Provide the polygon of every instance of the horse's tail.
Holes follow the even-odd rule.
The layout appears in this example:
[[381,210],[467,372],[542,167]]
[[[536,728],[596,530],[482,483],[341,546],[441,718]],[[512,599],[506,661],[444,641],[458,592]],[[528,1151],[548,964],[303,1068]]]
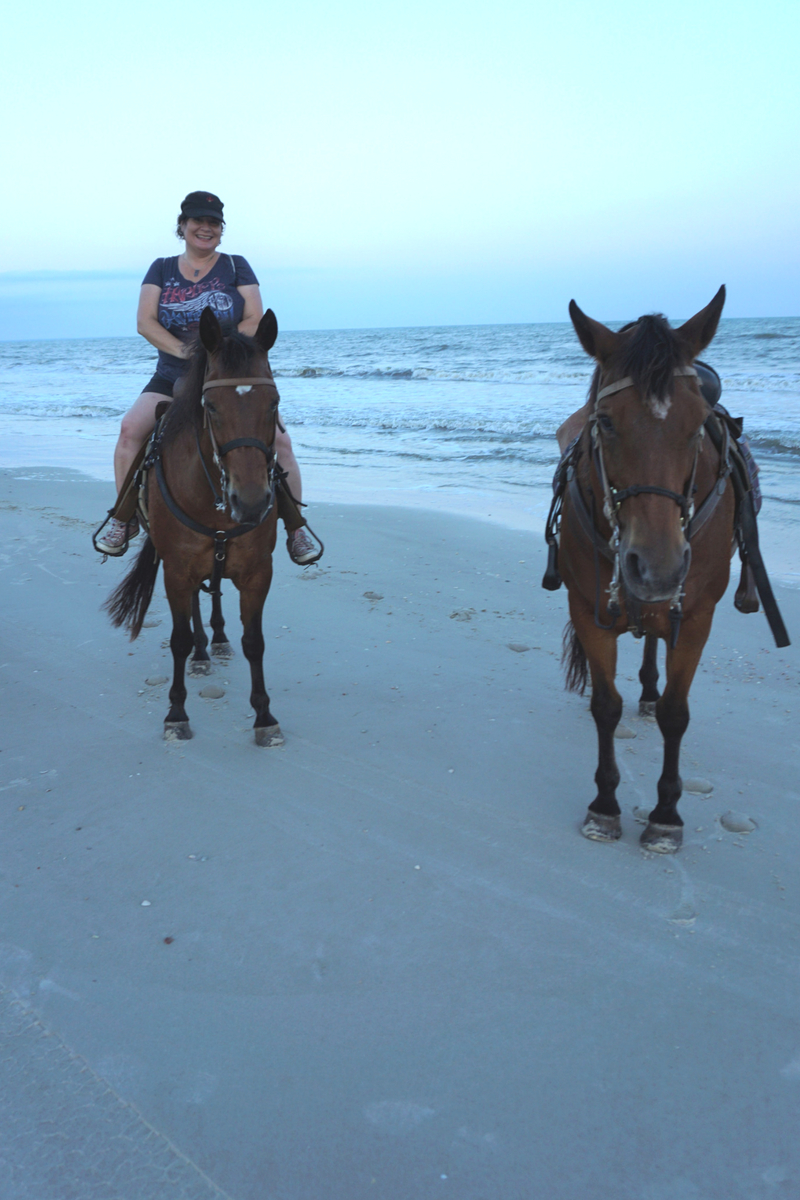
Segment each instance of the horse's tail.
[[147,537],[133,566],[104,603],[103,607],[108,613],[112,623],[116,627],[124,626],[130,634],[131,640],[135,640],[140,633],[153,593],[158,571],[159,560],[151,539]]
[[582,695],[585,690],[588,679],[587,657],[570,619],[565,626],[562,641],[562,650],[561,663],[565,673],[565,689],[570,692],[575,692]]

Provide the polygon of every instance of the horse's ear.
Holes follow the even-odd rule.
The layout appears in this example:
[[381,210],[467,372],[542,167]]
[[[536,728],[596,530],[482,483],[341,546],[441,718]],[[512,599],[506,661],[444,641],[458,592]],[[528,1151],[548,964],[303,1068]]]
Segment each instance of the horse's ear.
[[726,297],[726,287],[722,285],[710,303],[675,331],[677,335],[687,348],[688,357],[692,360],[700,354],[712,340],[715,335]]
[[569,314],[582,346],[587,353],[601,363],[608,359],[619,346],[619,336],[604,325],[587,316],[572,299],[569,305]]
[[272,347],[277,339],[278,331],[277,319],[274,313],[271,309],[267,309],[260,321],[256,331],[254,339],[256,343],[264,352],[268,352]]
[[210,306],[206,306],[202,312],[199,324],[199,335],[202,344],[207,351],[212,354],[216,352],[221,348],[223,341],[223,334],[218,319]]

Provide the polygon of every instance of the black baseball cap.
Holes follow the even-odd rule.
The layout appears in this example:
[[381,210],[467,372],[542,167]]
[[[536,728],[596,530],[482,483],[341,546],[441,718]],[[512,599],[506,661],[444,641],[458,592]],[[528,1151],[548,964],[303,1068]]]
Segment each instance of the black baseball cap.
[[195,191],[187,195],[181,204],[181,216],[185,218],[193,218],[212,217],[221,221],[224,220],[223,213],[223,203],[216,195],[202,191]]

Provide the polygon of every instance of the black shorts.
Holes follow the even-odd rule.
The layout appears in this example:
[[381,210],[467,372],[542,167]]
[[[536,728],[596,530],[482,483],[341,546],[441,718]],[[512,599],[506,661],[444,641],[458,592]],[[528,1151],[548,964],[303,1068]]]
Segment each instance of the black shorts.
[[156,393],[171,399],[173,395],[174,382],[163,377],[156,373],[141,391],[143,392]]

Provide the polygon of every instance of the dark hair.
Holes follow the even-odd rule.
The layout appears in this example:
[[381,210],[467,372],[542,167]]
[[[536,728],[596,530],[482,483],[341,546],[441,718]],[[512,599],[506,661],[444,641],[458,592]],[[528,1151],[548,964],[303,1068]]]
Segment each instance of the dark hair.
[[[179,214],[176,225],[175,236],[180,239],[183,240],[185,236],[184,231],[184,227],[189,217]],[[220,220],[221,233],[224,233],[226,223],[224,219]]]

